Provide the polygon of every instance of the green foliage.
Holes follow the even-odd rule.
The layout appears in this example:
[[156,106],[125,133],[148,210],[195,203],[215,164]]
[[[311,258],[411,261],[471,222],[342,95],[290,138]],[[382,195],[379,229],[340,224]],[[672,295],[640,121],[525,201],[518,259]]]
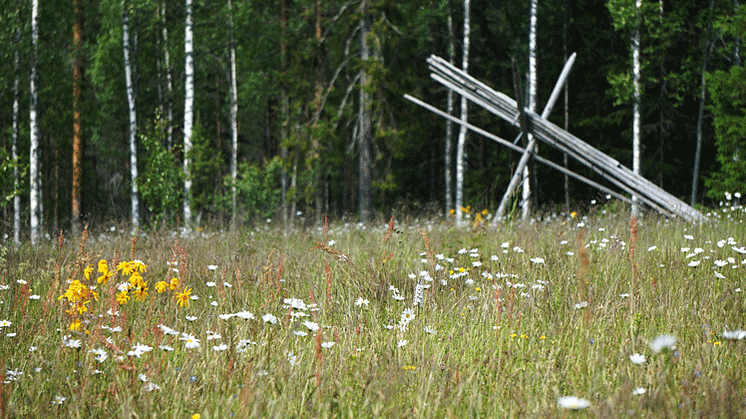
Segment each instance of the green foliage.
[[154,217],[154,224],[169,223],[171,215],[177,213],[183,197],[183,182],[184,176],[183,171],[173,152],[166,149],[163,143],[165,139],[162,120],[158,120],[147,133],[141,133],[139,137],[143,148],[144,163],[138,177],[138,186],[141,197],[148,210]]
[[210,143],[210,139],[204,133],[204,129],[198,117],[193,128],[192,143],[192,148],[189,153],[189,157],[191,161],[190,175],[193,181],[191,195],[192,193],[192,205],[194,209],[209,209],[213,204],[215,199],[218,199],[220,190],[216,190],[214,177],[219,176],[222,158],[221,153]]
[[[280,199],[280,191],[277,180],[282,168],[281,158],[277,157],[269,161],[262,167],[254,163],[243,162],[238,165],[237,171],[236,188],[238,213],[243,215],[245,219],[249,221],[259,218],[271,217],[277,210]],[[223,185],[228,192],[219,203],[219,207],[227,211],[231,208],[231,198],[230,194],[232,183],[230,175],[224,177]]]
[[[22,193],[21,189],[26,183],[22,181],[26,178],[27,172],[27,165],[22,165],[21,162],[14,162],[7,150],[0,148],[0,207],[6,206],[12,202],[14,197]],[[20,184],[17,190],[14,184],[14,173],[15,169],[18,169],[20,178],[19,180]]]
[[[732,65],[728,71],[715,71],[707,75],[708,88],[712,101],[710,108],[713,114],[716,137],[717,159],[720,166],[718,171],[705,178],[705,184],[708,189],[707,193],[710,198],[717,199],[722,198],[724,193],[744,192],[746,183],[746,86],[743,81],[746,77],[746,69],[739,65]],[[741,7],[735,16],[724,18],[717,24],[725,36],[737,39],[743,39],[746,34],[746,8]]]

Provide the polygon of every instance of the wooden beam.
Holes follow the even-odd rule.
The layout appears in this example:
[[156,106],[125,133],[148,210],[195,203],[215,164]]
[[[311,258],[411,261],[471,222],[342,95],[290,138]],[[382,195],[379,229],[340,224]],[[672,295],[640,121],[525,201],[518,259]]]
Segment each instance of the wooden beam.
[[[405,99],[409,100],[416,104],[458,124],[465,126],[469,129],[514,151],[521,153],[525,153],[525,149],[515,145],[510,142],[495,135],[449,114],[410,95],[404,94]],[[593,181],[581,175],[575,173],[551,161],[537,155],[533,157],[538,161],[573,178],[612,196],[628,204],[632,204],[632,200],[615,191]],[[662,212],[670,214],[661,209]]]
[[[664,213],[671,213],[692,222],[700,222],[706,219],[701,213],[655,185],[641,176],[635,174],[620,163],[533,112],[525,111],[530,120],[531,131],[538,139],[566,153],[598,173],[608,181],[631,195],[636,196],[645,204]],[[432,56],[428,59],[432,78],[515,126],[517,126],[519,113],[516,101],[490,88],[439,57]]]

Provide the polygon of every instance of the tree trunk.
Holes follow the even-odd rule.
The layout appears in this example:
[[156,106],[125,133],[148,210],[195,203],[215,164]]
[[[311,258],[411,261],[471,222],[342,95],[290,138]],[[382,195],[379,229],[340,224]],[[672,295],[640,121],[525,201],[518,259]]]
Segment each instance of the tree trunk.
[[163,45],[164,63],[164,67],[166,78],[166,92],[165,96],[166,114],[165,116],[166,120],[165,128],[166,140],[166,145],[167,150],[171,150],[173,143],[173,88],[172,73],[170,59],[166,13],[166,5],[165,0],[163,0],[160,5],[161,11],[161,21],[162,29],[161,33]]
[[[568,58],[568,49],[567,47],[568,43],[567,34],[568,30],[569,10],[568,0],[564,0],[564,7],[563,30],[563,52],[565,63]],[[569,81],[566,81],[564,87],[564,130],[569,132]],[[569,176],[566,172],[564,175],[564,193],[565,211],[569,212],[570,205],[569,186]],[[563,153],[563,161],[565,169],[568,169],[568,157],[567,153]]]
[[72,164],[72,218],[71,222],[72,226],[72,235],[77,236],[80,230],[81,202],[82,156],[82,147],[81,114],[83,73],[82,60],[82,26],[83,15],[80,6],[80,0],[73,0],[74,17],[73,34],[73,44],[74,48],[73,65],[73,80],[72,84],[73,94],[73,141]]
[[14,210],[13,223],[13,241],[15,246],[20,245],[20,222],[21,218],[20,197],[19,192],[21,188],[20,181],[18,145],[19,127],[19,110],[20,90],[19,85],[20,81],[19,72],[19,53],[18,49],[20,40],[20,31],[16,28],[15,35],[14,68],[13,107],[12,114],[12,145],[11,152],[13,163],[13,206]]
[[[537,56],[536,52],[537,46],[537,38],[536,34],[537,28],[537,16],[538,0],[531,0],[530,13],[529,44],[529,62],[528,93],[528,109],[533,112],[535,111],[537,98]],[[523,167],[522,208],[521,214],[523,221],[527,219],[531,210],[531,188],[530,183],[529,164]],[[533,141],[533,135],[529,132],[525,140],[526,147]],[[538,152],[538,147],[536,147],[534,152]]]
[[[452,140],[453,132],[453,122],[447,118],[446,125],[444,162],[445,174],[445,211],[444,215],[447,220],[453,207],[453,195],[452,152],[453,144]],[[452,2],[449,0],[448,5],[448,14],[447,18],[448,30],[448,46],[449,62],[455,65],[455,38],[452,11]],[[447,90],[447,114],[452,115],[454,111],[454,92],[450,89]]]
[[[372,182],[371,168],[372,164],[370,145],[372,138],[371,115],[370,97],[366,90],[369,83],[369,76],[364,68],[360,81],[359,114],[359,201],[360,221],[366,223],[370,221],[371,216]],[[361,29],[361,60],[364,64],[370,57],[369,48],[367,42],[367,37],[371,28],[370,18],[368,12],[368,0],[363,0],[361,7],[363,21]]]
[[230,114],[231,136],[232,140],[231,144],[231,185],[232,203],[231,230],[235,230],[237,222],[237,191],[236,187],[237,175],[237,160],[238,132],[237,115],[238,111],[237,94],[236,64],[235,47],[235,31],[232,5],[232,1],[228,0],[230,35],[230,45],[229,49],[230,57]]
[[122,0],[123,14],[122,13],[123,31],[123,52],[127,100],[129,121],[128,128],[128,136],[130,152],[130,165],[131,185],[130,189],[131,205],[131,226],[133,230],[139,228],[139,198],[137,180],[138,180],[137,153],[137,142],[136,140],[137,130],[135,92],[134,89],[132,73],[132,64],[130,58],[129,23],[129,5],[127,0]]
[[[461,209],[464,205],[464,175],[466,163],[466,155],[465,146],[467,138],[467,128],[461,124],[457,145],[456,156],[456,178],[455,211],[457,224],[461,222],[463,215]],[[462,67],[463,72],[468,72],[468,62],[470,38],[470,0],[464,0],[464,17]],[[467,121],[468,115],[468,103],[466,98],[462,96],[461,101],[461,120]]]
[[[640,87],[641,71],[640,52],[641,0],[636,0],[637,20],[636,28],[634,30],[631,43],[633,58],[633,87],[634,91],[633,114],[633,173],[640,175],[641,171],[641,157],[640,153],[641,143],[640,138],[641,118],[640,114],[641,110],[641,85]],[[637,203],[632,205],[632,217],[639,217],[640,213]],[[637,197],[633,195],[633,202],[637,202]]]
[[[323,168],[320,146],[318,135],[314,132],[311,139],[311,150],[313,166],[312,168],[313,176],[313,183],[315,210],[315,222],[317,226],[322,224],[324,208],[323,203],[322,174]],[[321,103],[323,91],[322,78],[322,63],[321,44],[322,40],[321,21],[321,0],[316,0],[315,30],[316,49],[317,59],[315,63],[314,74],[314,91],[313,112],[314,116],[320,112]],[[314,126],[318,119],[314,118]]]
[[32,245],[36,244],[40,237],[40,186],[39,137],[38,103],[37,76],[38,47],[39,41],[39,28],[38,24],[39,8],[39,0],[32,0],[32,13],[31,17],[32,37],[32,50],[30,80],[30,152],[29,156],[30,198],[30,237]]
[[[288,138],[289,110],[289,100],[286,82],[283,76],[280,88],[281,92],[281,122],[280,133],[281,155],[283,163],[283,168],[281,174],[281,206],[283,226],[287,226],[290,219],[288,200],[288,174],[286,168],[288,153],[286,142]],[[281,0],[281,7],[280,23],[281,35],[281,70],[284,77],[287,70],[287,0]]]
[[183,164],[184,180],[184,190],[183,213],[185,228],[191,229],[192,214],[191,213],[191,189],[192,185],[191,170],[191,157],[193,125],[194,91],[193,36],[192,9],[192,0],[186,0],[185,39],[184,45],[185,53],[185,87],[184,134]]
[[705,43],[704,58],[703,56],[701,78],[700,102],[696,132],[696,147],[693,174],[692,189],[691,194],[690,205],[694,206],[697,201],[700,164],[702,143],[702,134],[706,97],[706,74],[711,52],[712,44],[712,18],[714,6],[714,0],[710,0],[707,33],[707,37]]

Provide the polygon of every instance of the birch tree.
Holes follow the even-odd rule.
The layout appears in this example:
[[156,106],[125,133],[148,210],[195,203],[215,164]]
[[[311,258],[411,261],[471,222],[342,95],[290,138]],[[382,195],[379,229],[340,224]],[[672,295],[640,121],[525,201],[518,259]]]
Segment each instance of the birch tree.
[[193,53],[194,43],[193,36],[192,7],[192,0],[186,0],[185,37],[184,47],[185,55],[185,82],[184,86],[185,94],[184,123],[183,132],[184,140],[183,155],[184,189],[183,214],[185,226],[191,229],[191,190],[192,186],[191,167],[191,157],[193,126],[194,90],[194,72]]
[[[20,30],[16,27],[15,34],[15,38],[16,44],[14,52],[14,75],[13,96],[12,119],[12,136],[11,157],[13,161],[13,206],[14,210],[13,223],[13,242],[17,247],[20,243],[20,223],[21,219],[20,196],[20,182],[19,159],[18,148],[19,126],[19,107],[20,95],[19,54]],[[17,9],[16,13],[18,17],[19,12]]]
[[30,143],[29,166],[30,197],[29,199],[30,221],[30,237],[32,245],[36,244],[40,238],[40,220],[41,216],[40,211],[41,189],[39,153],[39,134],[38,105],[37,66],[38,56],[39,34],[38,18],[39,16],[39,0],[32,0],[31,28],[32,38],[32,51],[29,89],[30,99]]
[[[536,54],[537,44],[536,34],[537,28],[537,7],[538,0],[531,0],[530,10],[529,49],[528,100],[528,109],[533,112],[536,108],[537,84],[537,58]],[[531,194],[529,165],[525,165],[523,169],[522,194],[522,219],[527,219],[530,212],[530,206]],[[533,135],[529,132],[524,143],[527,145],[532,142]],[[519,91],[518,94],[523,94]]]
[[229,25],[230,35],[229,55],[230,61],[230,113],[231,139],[231,198],[232,200],[231,229],[235,231],[237,220],[237,192],[236,188],[237,172],[238,125],[237,120],[238,108],[236,70],[236,62],[234,26],[234,18],[232,4],[232,0],[228,0]]
[[[445,182],[445,212],[444,216],[447,218],[453,208],[453,175],[452,173],[453,123],[450,119],[446,119],[446,126],[444,160]],[[448,49],[449,61],[453,66],[455,63],[455,39],[452,8],[453,3],[449,0],[448,5],[447,25],[448,29]],[[447,95],[447,114],[452,115],[454,111],[454,91],[448,88]]]
[[166,93],[165,97],[166,115],[166,122],[165,126],[166,136],[166,146],[167,150],[171,150],[173,142],[173,86],[171,65],[168,36],[168,30],[166,12],[166,5],[165,0],[162,0],[159,6],[160,10],[161,30],[161,37],[163,48],[164,69],[166,78]]
[[128,127],[128,134],[130,154],[130,165],[131,185],[130,189],[131,213],[131,220],[132,228],[135,229],[139,227],[139,195],[138,191],[137,142],[136,138],[137,132],[136,109],[135,95],[133,83],[132,70],[132,64],[130,56],[129,13],[129,5],[127,0],[122,0],[122,5],[123,53],[125,78],[129,120]]
[[[371,114],[371,103],[370,97],[366,89],[370,81],[370,76],[364,68],[360,80],[359,105],[359,200],[360,221],[364,223],[369,221],[371,214],[372,182],[372,176],[371,172],[372,166],[371,152],[370,150],[372,137]],[[370,17],[368,11],[368,0],[363,0],[361,6],[362,18],[362,22],[360,34],[361,40],[361,48],[360,59],[364,64],[370,57],[369,48],[367,38],[371,28]]]
[[[456,219],[457,223],[461,222],[463,215],[461,209],[464,205],[464,174],[466,162],[465,161],[466,157],[465,146],[467,138],[467,129],[465,125],[461,125],[457,144],[456,157],[456,182],[455,205]],[[463,40],[462,63],[462,71],[468,72],[469,49],[470,41],[470,0],[464,0],[464,17]],[[466,98],[462,96],[461,101],[461,120],[466,122],[468,117],[468,103]]]
[[[639,176],[641,171],[640,130],[641,118],[640,114],[641,110],[641,80],[640,35],[641,23],[640,18],[641,4],[641,0],[635,0],[635,7],[636,11],[635,28],[631,40],[633,75],[633,90],[634,94],[633,109],[633,172]],[[639,208],[637,204],[632,204],[632,217],[639,217]],[[637,197],[633,196],[633,202],[637,202]]]

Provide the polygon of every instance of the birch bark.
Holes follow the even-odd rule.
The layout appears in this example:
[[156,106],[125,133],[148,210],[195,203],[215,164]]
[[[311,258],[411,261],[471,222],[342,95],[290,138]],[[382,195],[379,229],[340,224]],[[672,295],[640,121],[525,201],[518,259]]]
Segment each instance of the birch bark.
[[[456,156],[456,177],[455,208],[456,222],[459,223],[463,220],[463,211],[460,210],[464,205],[464,175],[466,163],[466,155],[465,146],[467,138],[467,128],[461,124],[457,145]],[[464,0],[464,18],[462,62],[462,70],[468,73],[468,64],[470,41],[470,0]],[[468,103],[466,98],[462,96],[461,101],[461,120],[466,122],[468,117]]]

